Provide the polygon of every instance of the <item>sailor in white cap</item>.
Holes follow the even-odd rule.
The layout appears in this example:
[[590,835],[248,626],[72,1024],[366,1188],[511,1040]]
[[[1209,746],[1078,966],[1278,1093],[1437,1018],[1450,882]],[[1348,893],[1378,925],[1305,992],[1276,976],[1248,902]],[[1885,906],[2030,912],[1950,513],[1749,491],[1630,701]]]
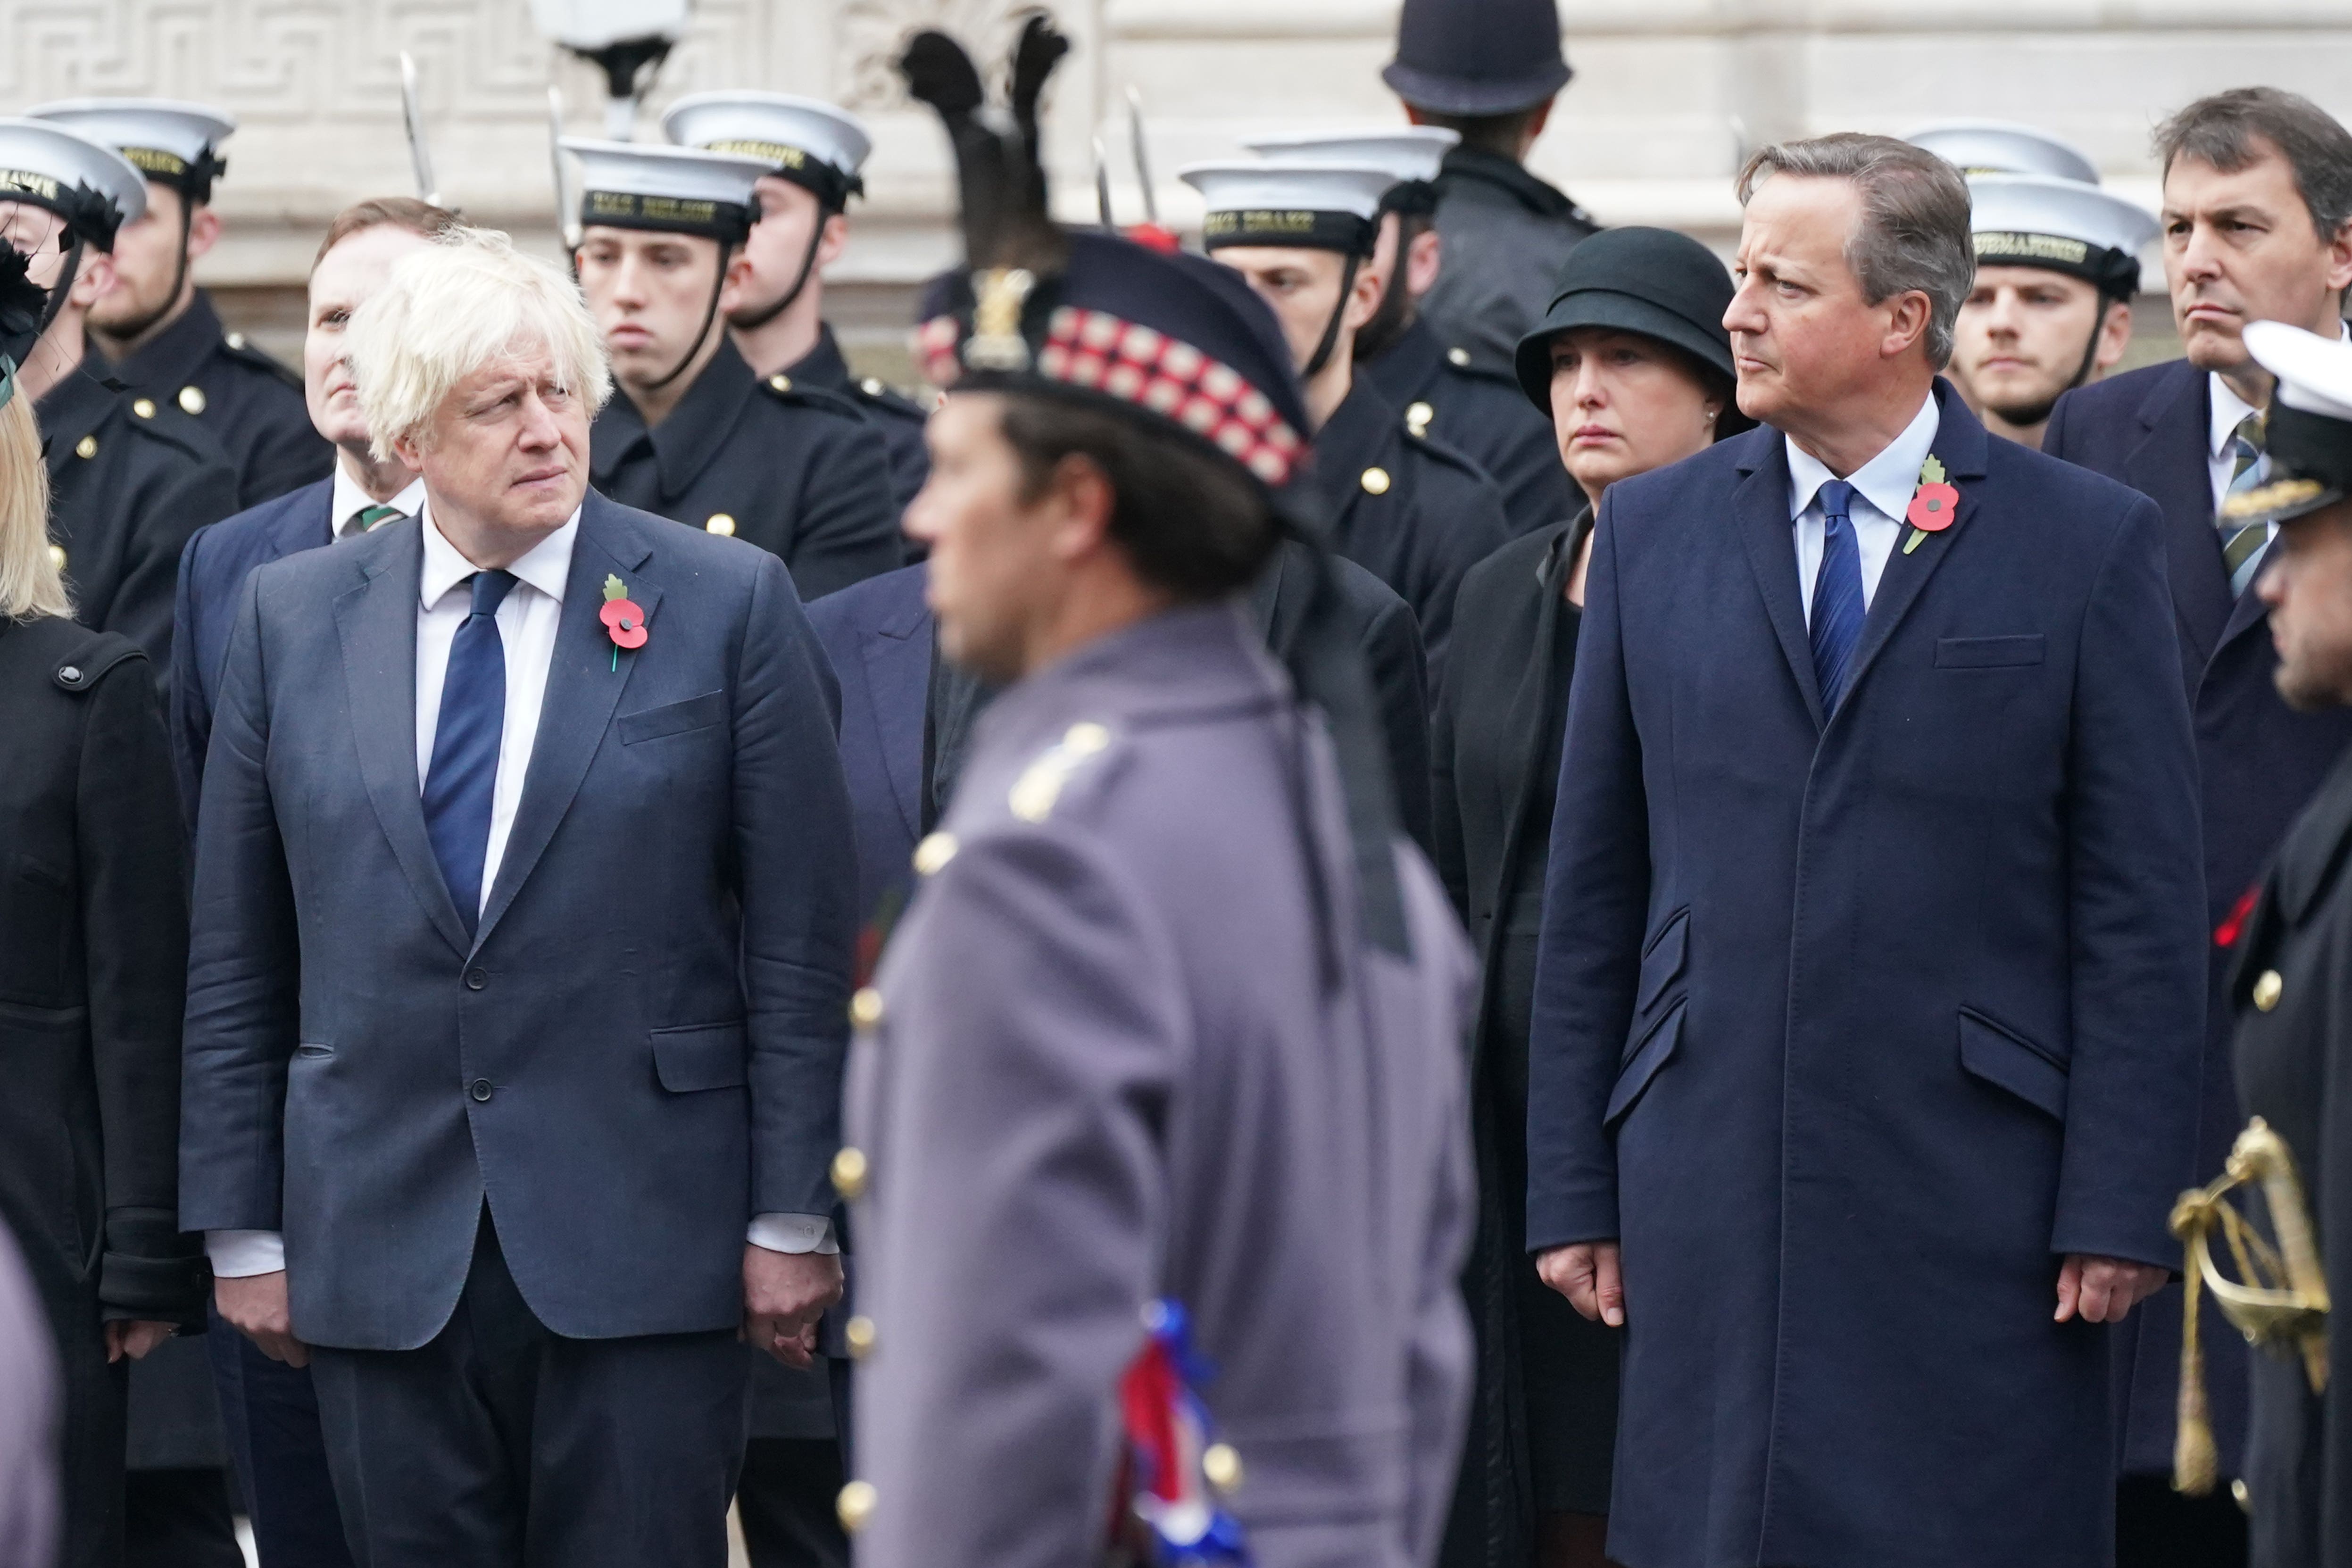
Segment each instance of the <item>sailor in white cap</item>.
[[751,280],[730,319],[737,347],[760,375],[783,374],[798,384],[814,384],[852,399],[878,424],[889,449],[895,493],[901,510],[929,476],[924,407],[877,378],[853,372],[824,313],[824,272],[845,251],[850,233],[845,204],[864,191],[861,171],[872,147],[869,133],[855,117],[822,100],[747,89],[690,94],[672,105],[662,119],[663,132],[675,143],[758,158],[768,166],[754,189],[761,219],[744,246]]
[[1274,311],[1303,384],[1307,412],[1315,423],[1315,469],[1339,551],[1382,578],[1415,611],[1423,635],[1433,686],[1441,672],[1456,587],[1466,570],[1509,538],[1499,489],[1472,461],[1431,436],[1416,434],[1370,381],[1355,373],[1354,338],[1378,308],[1385,280],[1374,256],[1383,197],[1397,179],[1381,164],[1270,159],[1264,162],[1198,164],[1178,172],[1205,202],[1204,243],[1213,258],[1236,270]]
[[226,331],[209,298],[191,278],[192,265],[215,248],[223,223],[210,204],[215,182],[227,168],[219,148],[236,128],[233,117],[205,105],[160,99],[93,98],[59,100],[28,112],[117,151],[146,177],[146,211],[125,221],[113,252],[114,286],[89,312],[90,331],[119,381],[159,403],[170,403],[204,423],[229,452],[238,469],[240,506],[254,506],[327,476],[333,454],[309,420],[300,377],[239,334]]
[[2032,126],[1998,120],[1963,120],[1937,122],[1912,130],[1903,139],[1951,162],[1970,177],[1990,173],[2033,174],[2092,184],[2100,183],[2096,167],[2084,152],[2069,141]]
[[881,435],[849,400],[780,374],[758,377],[731,342],[722,318],[751,283],[751,267],[741,253],[759,218],[753,185],[768,165],[754,157],[668,146],[565,139],[561,145],[582,162],[582,237],[574,266],[610,357],[616,390],[592,426],[592,477],[605,497],[715,533],[742,538],[783,559],[803,600],[812,599],[900,565],[904,558]]
[[2158,220],[2142,208],[2093,184],[2034,174],[1990,173],[1970,176],[1977,280],[1958,318],[1950,373],[1971,406],[1993,433],[2038,448],[2053,405],[2064,392],[2099,378],[2121,361],[2132,335],[2131,298],[2139,291],[2140,251],[2158,235]]
[[1414,126],[1267,136],[1244,142],[1251,151],[1279,161],[1379,166],[1397,181],[1382,197],[1373,264],[1386,278],[1381,304],[1355,339],[1358,368],[1404,415],[1409,430],[1454,447],[1483,468],[1501,489],[1510,529],[1515,537],[1567,518],[1573,509],[1551,429],[1528,401],[1513,375],[1475,357],[1467,346],[1443,339],[1418,306],[1433,283],[1442,265],[1442,240],[1434,225],[1438,173],[1444,158],[1460,138],[1444,128]]
[[120,228],[144,210],[147,186],[140,172],[120,155],[53,123],[27,119],[0,119],[0,239],[29,259],[29,279],[47,292],[41,318],[14,333],[6,351],[20,363],[19,388],[33,399],[47,456],[55,547],[81,622],[122,633],[143,646],[158,672],[168,669],[175,572],[180,550],[194,529],[236,510],[236,474],[225,451],[194,419],[167,402],[119,392],[102,381],[107,367],[88,349],[88,312],[115,284],[110,252]]

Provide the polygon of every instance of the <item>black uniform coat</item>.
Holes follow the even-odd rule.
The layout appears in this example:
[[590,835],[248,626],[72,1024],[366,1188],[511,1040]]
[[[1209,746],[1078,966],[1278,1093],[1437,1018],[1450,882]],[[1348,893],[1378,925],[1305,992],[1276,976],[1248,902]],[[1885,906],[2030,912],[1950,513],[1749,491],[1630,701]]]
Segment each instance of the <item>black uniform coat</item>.
[[[2219,933],[2258,877],[2288,826],[2352,737],[2352,711],[2296,714],[2279,698],[2272,678],[2277,661],[2263,605],[2251,590],[2232,600],[2216,532],[2207,455],[2210,431],[2209,377],[2183,359],[2069,392],[2056,405],[2042,450],[2131,485],[2156,501],[2164,513],[2168,578],[2182,667],[2200,751],[2208,926]],[[2128,1472],[2168,1473],[2172,1461],[2179,1356],[2180,1288],[2175,1283],[2134,1313],[2116,1334],[2120,1372],[2129,1375],[2124,1466]],[[2241,1124],[2230,1056],[2229,952],[2218,942],[2212,946],[2196,1180],[2218,1175]],[[2246,1376],[2243,1341],[2209,1304],[2201,1323],[2214,1428],[2225,1476],[2235,1476],[2244,1432]]]
[[924,433],[928,416],[921,405],[894,390],[877,377],[856,377],[842,353],[830,325],[824,325],[816,347],[782,372],[792,383],[814,385],[851,400],[878,428],[887,446],[895,503],[899,516],[926,482],[930,465]]
[[846,399],[781,376],[759,379],[730,341],[725,340],[660,426],[649,431],[630,399],[616,391],[592,428],[592,472],[595,487],[610,499],[711,532],[740,538],[782,559],[803,602],[899,565],[903,553],[886,450],[877,429]]
[[1433,726],[1435,863],[1481,956],[1481,989],[1471,1076],[1472,1115],[1480,1180],[1480,1222],[1465,1288],[1482,1350],[1469,1437],[1444,1559],[1448,1568],[1522,1568],[1531,1559],[1533,1514],[1539,1511],[1608,1511],[1620,1333],[1585,1319],[1538,1278],[1525,1246],[1528,1035],[1550,830],[1580,610],[1563,596],[1578,552],[1592,524],[1591,508],[1503,547],[1465,576],[1457,605],[1457,632]]
[[1437,183],[1440,199],[1434,221],[1444,246],[1439,280],[1421,303],[1422,314],[1444,340],[1466,348],[1475,361],[1508,375],[1519,340],[1544,316],[1559,270],[1574,246],[1599,228],[1570,199],[1510,158],[1459,145],[1446,153]]
[[1363,376],[1357,377],[1347,397],[1315,437],[1313,462],[1338,551],[1381,579],[1412,608],[1419,622],[1431,680],[1441,672],[1458,587],[1464,573],[1510,538],[1497,487],[1474,464],[1448,447],[1409,432],[1399,412]]
[[181,997],[185,976],[186,917],[181,819],[149,663],[128,640],[51,617],[17,623],[0,619],[0,710],[7,720],[9,766],[0,771],[0,1216],[17,1237],[59,1343],[66,1396],[65,1467],[69,1568],[120,1563],[128,1364],[106,1365],[101,1322],[139,1318],[202,1326],[205,1276],[196,1239],[181,1235],[175,1219]]
[[[2236,1018],[2235,1071],[2247,1114],[2263,1117],[2289,1145],[2304,1185],[2334,1308],[2328,1319],[2329,1384],[2324,1397],[2312,1395],[2300,1360],[2252,1354],[2252,1414],[2242,1470],[2250,1491],[2252,1568],[2352,1568],[2352,1386],[2345,1380],[2352,1357],[2347,1302],[2352,1302],[2352,883],[2345,873],[2352,841],[2352,758],[2338,766],[2285,837],[2244,935],[2228,999]],[[2265,973],[2277,975],[2277,992],[2268,1011],[2255,1004],[2255,984]]]
[[1402,411],[1409,433],[1431,437],[1471,459],[1493,479],[1502,495],[1507,525],[1515,537],[1548,528],[1581,506],[1562,465],[1551,422],[1532,406],[1515,377],[1476,361],[1465,347],[1447,344],[1424,319],[1416,319],[1381,356],[1358,367],[1390,402]]
[[204,424],[229,454],[237,474],[238,507],[251,507],[331,475],[334,449],[316,431],[309,415],[300,376],[236,333],[226,333],[206,293],[198,289],[188,308],[156,337],[112,366],[113,378],[159,404],[177,408]]
[[236,472],[225,450],[197,422],[173,406],[113,391],[95,377],[104,369],[92,348],[82,368],[53,387],[36,405],[51,488],[52,530],[78,618],[84,625],[121,633],[142,647],[159,683],[169,665],[177,564],[183,549],[194,531],[237,510]]

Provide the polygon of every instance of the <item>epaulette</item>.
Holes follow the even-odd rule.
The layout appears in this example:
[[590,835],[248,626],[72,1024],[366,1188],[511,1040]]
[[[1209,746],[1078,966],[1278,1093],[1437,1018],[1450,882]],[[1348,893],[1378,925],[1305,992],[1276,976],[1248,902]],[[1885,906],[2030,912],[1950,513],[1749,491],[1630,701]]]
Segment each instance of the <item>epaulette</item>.
[[[242,332],[231,331],[222,339],[223,351],[231,359],[244,364],[268,371],[297,392],[305,391],[303,379],[299,373],[253,344]],[[202,413],[201,407],[187,412]]]
[[61,662],[53,671],[52,680],[58,688],[70,694],[78,695],[92,690],[105,674],[126,660],[147,657],[142,649],[126,640],[106,639],[88,654],[71,656]]
[[1097,762],[1111,748],[1115,738],[1111,730],[1101,723],[1083,721],[1071,725],[1061,737],[1024,768],[1009,792],[1007,803],[1013,814],[1025,822],[1040,823],[1049,819],[1073,779]]
[[877,378],[866,377],[852,382],[853,394],[860,404],[892,415],[921,422],[927,420],[928,414],[922,405]]
[[865,416],[858,405],[851,397],[826,388],[781,373],[762,378],[761,384],[769,395],[788,405],[816,408],[839,415],[862,421]]
[[230,465],[232,460],[215,434],[193,416],[167,403],[161,403],[143,392],[125,400],[131,428],[153,439],[180,449],[195,459]]

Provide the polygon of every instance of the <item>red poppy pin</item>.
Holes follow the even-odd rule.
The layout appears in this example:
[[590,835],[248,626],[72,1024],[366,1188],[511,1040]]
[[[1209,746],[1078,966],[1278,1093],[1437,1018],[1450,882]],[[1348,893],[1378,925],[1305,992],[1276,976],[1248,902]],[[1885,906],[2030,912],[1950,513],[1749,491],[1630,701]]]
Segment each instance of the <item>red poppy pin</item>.
[[1922,465],[1919,483],[1906,515],[1914,530],[1903,548],[1906,555],[1916,549],[1929,533],[1942,532],[1955,522],[1960,495],[1948,480],[1947,470],[1931,453]]
[[634,650],[642,647],[647,640],[645,612],[627,596],[626,587],[617,576],[608,575],[604,583],[604,602],[599,612],[599,619],[606,628],[614,646],[612,667],[616,671],[618,653],[623,649]]

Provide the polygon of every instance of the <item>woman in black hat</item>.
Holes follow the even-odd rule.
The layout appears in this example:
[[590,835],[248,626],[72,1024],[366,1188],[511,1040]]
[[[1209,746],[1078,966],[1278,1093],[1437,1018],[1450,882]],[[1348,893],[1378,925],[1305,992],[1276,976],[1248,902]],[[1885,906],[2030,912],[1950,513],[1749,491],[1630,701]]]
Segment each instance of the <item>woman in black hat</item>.
[[1562,462],[1584,497],[1578,515],[1511,542],[1470,570],[1458,591],[1453,657],[1437,704],[1433,737],[1437,862],[1484,959],[1474,1083],[1482,1215],[1467,1285],[1482,1351],[1478,1393],[1444,1559],[1445,1568],[1561,1568],[1601,1563],[1617,1408],[1618,1331],[1586,1320],[1539,1281],[1524,1245],[1528,1037],[1548,847],[1591,525],[1611,484],[1679,460],[1750,425],[1733,402],[1734,364],[1722,319],[1734,289],[1722,264],[1696,240],[1662,229],[1608,229],[1577,247],[1560,272],[1546,318],[1517,346],[1516,370],[1527,395],[1553,420]]

